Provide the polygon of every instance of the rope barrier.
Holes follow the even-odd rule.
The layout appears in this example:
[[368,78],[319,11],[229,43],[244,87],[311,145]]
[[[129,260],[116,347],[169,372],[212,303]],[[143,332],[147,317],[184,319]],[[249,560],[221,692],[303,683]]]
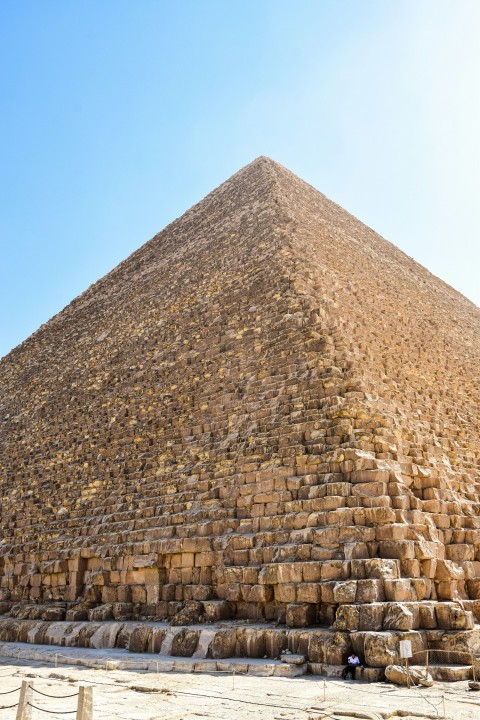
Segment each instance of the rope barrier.
[[16,703],[16,704],[8,706],[0,706],[0,710],[9,709],[14,708],[18,706],[18,703]]
[[77,710],[67,711],[54,711],[48,710],[44,708],[39,707],[29,702],[25,703],[31,707],[37,710],[50,714],[55,714],[59,715],[68,714],[74,714],[78,711]]
[[13,693],[19,691],[21,689],[20,687],[15,689],[3,692],[0,692],[0,695],[5,695]]
[[33,692],[37,693],[46,697],[54,698],[59,699],[63,699],[75,697],[79,695],[78,690],[76,693],[64,696],[58,696],[45,693],[37,689],[33,686],[32,685]]

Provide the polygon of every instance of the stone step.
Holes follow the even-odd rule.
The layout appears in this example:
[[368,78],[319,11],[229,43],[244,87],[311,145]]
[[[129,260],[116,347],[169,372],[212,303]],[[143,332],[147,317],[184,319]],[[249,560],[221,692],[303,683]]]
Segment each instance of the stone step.
[[56,667],[74,665],[111,670],[142,670],[158,673],[170,672],[203,673],[219,672],[233,674],[244,674],[267,677],[272,676],[292,678],[307,674],[307,662],[300,665],[293,665],[277,660],[271,660],[244,658],[230,658],[222,660],[202,659],[135,653],[115,648],[103,653],[97,649],[79,648],[70,648],[63,652],[59,652],[59,648],[23,643],[0,644],[0,657],[54,664]]
[[[441,682],[454,682],[473,679],[473,672],[472,665],[455,665],[438,663],[429,664],[428,670],[433,679],[433,680]],[[415,669],[424,670],[425,666],[416,668],[413,666]]]
[[[414,647],[418,662],[421,654],[423,661],[429,648],[435,661],[430,666],[434,679],[452,681],[471,678],[471,658],[466,642],[478,642],[480,628],[462,633],[443,631],[411,632],[338,632],[320,627],[302,628],[289,628],[272,624],[217,620],[207,624],[171,625],[167,623],[142,620],[103,621],[100,617],[89,620],[27,620],[5,617],[0,619],[0,654],[20,645],[29,656],[26,648],[52,646],[50,652],[69,656],[73,653],[92,651],[107,656],[121,652],[134,659],[139,655],[153,662],[169,659],[172,669],[179,669],[183,661],[189,671],[195,671],[195,662],[237,662],[242,659],[249,664],[263,663],[274,668],[283,654],[290,666],[295,658],[302,674],[306,672],[340,678],[349,653],[354,649],[367,667],[357,669],[358,680],[375,681],[383,679],[385,667],[390,664],[402,664],[398,654],[400,639],[409,639]],[[433,653],[446,653],[450,649],[456,656],[435,657]],[[266,668],[265,672],[276,674],[289,672]],[[435,650],[434,643],[442,644],[442,650]],[[458,650],[462,645],[464,652]],[[457,664],[451,664],[453,658]]]

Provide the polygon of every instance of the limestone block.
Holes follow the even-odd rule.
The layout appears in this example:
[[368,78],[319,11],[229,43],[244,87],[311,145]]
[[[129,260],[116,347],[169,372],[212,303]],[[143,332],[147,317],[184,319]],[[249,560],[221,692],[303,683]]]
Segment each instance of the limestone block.
[[228,619],[232,616],[232,608],[231,604],[224,600],[205,600],[203,602],[205,621],[210,622],[215,622],[219,620]]
[[109,603],[93,608],[88,611],[88,619],[91,621],[102,621],[109,620],[113,619],[113,604]]
[[385,597],[390,601],[402,602],[406,601],[417,600],[416,596],[410,580],[404,579],[400,579],[396,580],[384,580]]
[[366,559],[352,559],[350,564],[351,570],[351,579],[366,579],[366,569],[365,567],[366,563]]
[[[87,648],[90,647],[90,639],[98,630],[102,628],[102,624],[97,622],[89,622],[81,625],[77,638],[77,643],[78,647],[83,647]],[[34,643],[40,643],[44,642],[47,628],[42,628],[36,637],[31,639]],[[41,636],[43,630],[43,638]]]
[[469,598],[475,600],[480,599],[480,578],[471,579],[466,581],[466,585]]
[[191,630],[184,627],[181,631],[174,635],[171,648],[171,655],[183,657],[192,657],[197,647],[200,634],[200,630]]
[[66,611],[65,619],[68,621],[79,621],[88,620],[88,610],[84,609],[77,610],[79,609],[72,608],[72,609]]
[[116,586],[107,585],[102,587],[101,596],[101,600],[103,604],[108,604],[116,602],[118,597],[118,590]]
[[372,579],[367,579],[357,580],[356,602],[361,603],[371,603],[385,600],[383,579]]
[[235,655],[239,657],[262,658],[266,655],[266,630],[262,629],[246,627],[247,628],[237,628],[236,637]]
[[463,569],[456,562],[449,560],[437,560],[435,575],[435,579],[441,581],[458,580],[462,580],[465,574]]
[[216,562],[215,553],[213,552],[203,552],[195,554],[195,567],[210,567],[214,566]]
[[358,680],[370,683],[379,682],[384,682],[385,678],[385,673],[383,668],[357,667],[355,671],[355,680]]
[[440,600],[460,600],[462,596],[460,592],[460,582],[456,580],[443,580],[435,583],[437,596]]
[[351,492],[352,496],[362,496],[366,495],[372,497],[378,497],[387,494],[387,484],[383,482],[369,482],[365,483],[357,483],[351,487]]
[[437,626],[437,622],[435,608],[434,606],[426,603],[421,603],[419,607],[419,627],[426,629],[435,629]]
[[349,638],[344,633],[338,632],[333,633],[329,633],[326,638],[326,641],[324,645],[324,656],[326,664],[339,665],[346,663],[348,655],[351,650],[351,646]]
[[146,589],[144,585],[131,585],[131,602],[134,604],[145,604],[147,600],[147,596]]
[[286,623],[288,627],[307,627],[315,623],[316,617],[316,612],[315,605],[303,603],[291,603],[287,605],[286,616]]
[[89,647],[94,648],[111,648],[115,647],[118,635],[122,628],[122,623],[109,623],[107,624],[101,624],[98,628],[95,633],[90,636],[89,641]]
[[217,570],[217,578],[218,582],[223,582],[228,584],[237,583],[241,583],[243,580],[243,568],[239,567],[226,567]]
[[397,685],[410,687],[413,685],[420,685],[428,687],[433,686],[434,682],[432,676],[428,673],[418,668],[410,667],[407,674],[406,666],[393,664],[385,667],[385,675],[387,680]]
[[319,663],[328,663],[334,665],[341,665],[345,663],[349,652],[351,651],[351,645],[348,636],[341,632],[321,631],[315,631],[309,634],[309,640],[307,653],[310,662]]
[[288,648],[288,632],[290,631],[277,629],[266,629],[265,633],[266,655],[270,658],[276,658]]
[[340,631],[355,631],[359,629],[359,607],[354,605],[340,605],[336,611],[336,617],[334,627]]
[[114,602],[112,606],[112,614],[115,620],[127,620],[131,618],[133,611],[133,603]]
[[329,560],[331,561],[326,561],[321,564],[321,580],[323,581],[347,579],[349,577],[350,563],[338,560]]
[[[212,594],[212,589],[210,586],[200,585],[187,584],[183,584],[184,598],[185,601],[196,600],[201,601],[205,599],[209,599]],[[148,586],[146,587],[147,593],[147,605],[148,603]]]
[[278,565],[276,564],[265,565],[265,566],[260,569],[258,580],[259,584],[265,584],[274,585],[278,583]]
[[190,625],[199,623],[203,618],[204,610],[204,606],[202,602],[194,601],[186,601],[171,619],[171,624],[175,626]]
[[335,603],[333,591],[336,584],[336,581],[330,581],[326,582],[321,582],[321,602],[325,604],[333,604]]
[[296,602],[297,585],[292,583],[288,584],[279,584],[274,587],[274,597],[277,602],[292,603]]
[[301,603],[303,602],[310,603],[317,603],[321,602],[321,585],[318,583],[303,583],[298,586],[297,591],[297,601]]
[[428,559],[421,561],[421,573],[427,578],[432,579],[435,577],[437,565],[437,559]]
[[404,540],[385,540],[379,542],[379,553],[382,558],[399,559],[414,559],[415,553],[414,543],[412,541]]
[[414,619],[413,614],[403,603],[388,603],[383,623],[383,628],[386,630],[412,630],[414,626]]
[[151,642],[152,628],[146,625],[137,626],[130,635],[128,647],[129,651],[141,653],[146,652]]
[[438,558],[443,554],[443,546],[441,546],[437,543],[431,542],[425,540],[421,540],[415,543],[415,555],[417,559],[422,560],[430,560]]
[[416,559],[401,559],[400,562],[400,575],[403,577],[407,577],[411,579],[415,578],[419,578],[421,574],[421,567],[420,562]]
[[64,620],[66,612],[65,607],[58,607],[52,606],[54,607],[48,607],[42,610],[41,615],[41,619],[47,621],[55,621]]
[[350,603],[355,602],[357,589],[357,581],[353,580],[338,582],[334,584],[333,591],[334,603]]
[[448,560],[457,561],[455,562],[464,561],[474,561],[474,549],[471,545],[465,544],[453,544],[445,546],[445,555]]
[[302,564],[302,577],[304,582],[309,583],[315,583],[320,581],[321,577],[321,573],[322,567],[319,562],[306,562]]
[[428,599],[432,596],[432,592],[433,584],[431,580],[426,578],[412,578],[411,582],[413,589],[418,600],[422,601],[423,600]]
[[453,603],[437,603],[435,607],[438,628],[449,630],[465,630],[472,629],[474,625],[474,620],[473,613],[465,611],[463,608]]
[[480,574],[477,561],[459,561],[458,563],[460,567],[464,570],[464,574],[465,580],[469,580],[479,578]]
[[377,631],[382,630],[385,611],[385,603],[372,603],[372,604],[359,605],[359,630],[364,631]]
[[300,563],[300,565],[288,563],[279,563],[278,566],[277,573],[278,583],[298,583],[302,582],[302,568]]
[[365,517],[367,525],[381,525],[395,523],[396,518],[394,510],[388,507],[374,507],[370,508],[365,508]]
[[399,661],[398,650],[398,642],[396,636],[391,633],[367,632],[365,636],[365,644],[364,648],[366,665],[377,667],[386,667]]
[[397,579],[399,576],[399,572],[398,561],[391,559],[377,558],[373,558],[365,562],[365,572],[367,578],[388,579]]

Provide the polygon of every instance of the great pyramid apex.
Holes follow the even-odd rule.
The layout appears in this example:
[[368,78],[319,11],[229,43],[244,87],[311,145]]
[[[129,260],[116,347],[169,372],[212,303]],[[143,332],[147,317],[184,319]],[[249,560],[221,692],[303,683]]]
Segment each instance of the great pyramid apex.
[[181,623],[192,619],[250,621],[311,629],[306,647],[301,634],[291,636],[311,661],[338,664],[353,646],[373,666],[384,667],[400,636],[412,639],[416,652],[448,641],[480,653],[480,415],[480,311],[473,304],[326,197],[269,158],[259,156],[107,274],[0,362],[0,479],[2,486],[0,573],[0,638],[38,637],[34,620],[93,621],[114,618],[127,627],[131,619]]

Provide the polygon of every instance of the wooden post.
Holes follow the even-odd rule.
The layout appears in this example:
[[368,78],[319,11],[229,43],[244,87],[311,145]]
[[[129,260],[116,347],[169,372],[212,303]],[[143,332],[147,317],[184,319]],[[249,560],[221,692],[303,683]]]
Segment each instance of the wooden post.
[[323,701],[326,702],[326,681],[324,678],[323,685]]
[[445,692],[442,693],[443,712],[443,716],[444,720],[446,720],[446,716],[445,699]]
[[77,709],[76,720],[93,720],[93,692],[92,687],[79,686],[79,690],[78,701]]
[[20,697],[17,709],[16,720],[31,720],[31,708],[30,704],[32,699],[32,688],[29,682],[24,680],[22,683],[20,693]]

